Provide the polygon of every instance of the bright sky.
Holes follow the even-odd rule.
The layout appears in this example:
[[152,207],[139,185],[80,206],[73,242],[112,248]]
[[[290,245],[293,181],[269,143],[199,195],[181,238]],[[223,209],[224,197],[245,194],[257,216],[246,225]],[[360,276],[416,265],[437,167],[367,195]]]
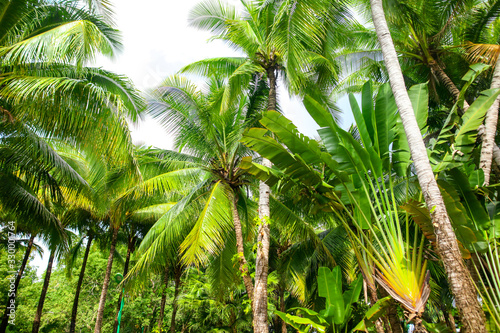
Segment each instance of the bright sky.
[[[99,59],[95,65],[119,74],[127,75],[141,91],[157,86],[164,78],[175,73],[182,67],[195,61],[207,58],[239,55],[220,41],[208,41],[211,36],[208,32],[202,31],[189,27],[187,22],[189,11],[201,0],[182,0],[178,1],[154,0],[142,0],[139,5],[136,1],[128,0],[115,0],[115,19],[117,27],[122,32],[123,50],[114,60]],[[147,118],[143,121],[131,127],[134,144],[144,144],[166,149],[172,149],[172,137],[158,124],[153,119]],[[285,89],[279,89],[278,94],[279,101],[284,114],[305,134],[315,138],[317,126],[298,100],[288,98]],[[38,275],[41,276],[45,270],[49,254],[46,249],[43,259],[36,255],[33,265],[38,267]],[[343,98],[339,101],[339,105],[345,109],[347,105],[347,99]],[[239,0],[223,0],[236,6],[240,5]]]
[[[104,60],[99,61],[99,66],[117,73],[124,74],[131,78],[137,87],[142,90],[156,86],[169,75],[175,74],[181,67],[198,60],[214,57],[229,56],[240,56],[236,52],[228,47],[222,41],[209,41],[211,35],[207,32],[188,27],[187,23],[189,12],[200,0],[163,1],[159,0],[143,0],[139,6],[136,1],[126,0],[115,1],[115,10],[117,27],[122,32],[124,48],[120,55],[112,61]],[[171,139],[163,129],[150,118],[133,128],[133,138],[135,143],[143,143],[163,148],[171,148]],[[290,118],[303,132],[311,136],[316,135],[316,125],[298,101],[289,99],[282,88],[279,92],[279,99],[286,116]],[[226,2],[239,6],[239,0],[227,0]]]

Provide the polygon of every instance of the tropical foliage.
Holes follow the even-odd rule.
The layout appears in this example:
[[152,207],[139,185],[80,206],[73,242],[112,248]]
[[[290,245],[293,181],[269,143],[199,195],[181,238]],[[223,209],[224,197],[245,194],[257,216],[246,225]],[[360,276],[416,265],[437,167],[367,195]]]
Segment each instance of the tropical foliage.
[[[472,1],[293,1],[244,1],[236,7],[221,2],[203,1],[192,8],[188,23],[235,48],[242,56],[202,59],[184,67],[151,90],[140,93],[125,76],[90,66],[98,56],[114,57],[122,46],[109,1],[0,0],[0,314],[0,332],[259,332],[405,332],[500,332],[500,262],[498,242],[500,160],[497,131],[500,78],[498,35],[500,1]],[[156,120],[174,140],[172,150],[133,145],[128,123],[138,121],[143,111]],[[289,120],[277,94],[283,86],[318,124],[317,138],[307,137]],[[354,123],[342,128],[337,98],[347,94]],[[37,269],[37,255],[50,259]]]

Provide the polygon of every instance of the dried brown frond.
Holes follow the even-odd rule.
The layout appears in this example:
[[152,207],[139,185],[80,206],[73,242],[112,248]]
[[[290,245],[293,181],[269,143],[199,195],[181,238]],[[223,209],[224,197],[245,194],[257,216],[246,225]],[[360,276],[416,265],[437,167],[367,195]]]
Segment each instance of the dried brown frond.
[[466,53],[466,60],[472,63],[476,63],[480,62],[488,64],[492,66],[495,66],[498,57],[500,53],[500,45],[492,44],[476,44],[471,42],[467,42],[464,46]]
[[3,115],[3,120],[1,121],[5,121],[5,118],[8,122],[13,123],[14,121],[14,117],[9,111],[4,108],[0,106],[0,114]]

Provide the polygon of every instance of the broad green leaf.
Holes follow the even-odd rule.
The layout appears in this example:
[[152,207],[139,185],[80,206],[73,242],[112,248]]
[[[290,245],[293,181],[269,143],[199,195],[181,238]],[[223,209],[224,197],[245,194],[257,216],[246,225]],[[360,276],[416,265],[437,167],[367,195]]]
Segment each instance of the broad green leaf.
[[410,88],[408,92],[413,108],[417,122],[422,134],[426,133],[424,132],[427,125],[428,107],[428,83],[423,83],[421,84],[415,85]]
[[305,95],[303,102],[306,109],[311,116],[316,122],[320,127],[328,127],[333,128],[335,121],[332,116],[330,112],[311,96],[309,95]]
[[353,331],[367,331],[367,329],[373,327],[376,321],[385,314],[386,308],[392,300],[390,296],[388,296],[377,301],[374,305],[369,308],[364,317],[362,321],[357,324]]
[[393,128],[396,122],[397,107],[389,84],[385,84],[380,87],[376,98],[375,111],[375,120],[376,128],[375,126],[376,133],[375,146],[381,158],[385,159],[389,150],[389,146],[392,142],[394,134]]
[[334,323],[338,325],[343,323],[345,315],[344,301],[342,293],[342,288],[341,271],[339,266],[335,266],[332,272],[326,267],[320,267],[318,270],[318,296],[326,298],[327,309],[330,308],[332,313]]
[[356,99],[353,94],[349,94],[349,99],[352,112],[362,141],[365,147],[369,147],[373,146],[373,143],[367,128],[364,117],[364,114],[362,114]]
[[455,138],[455,149],[459,150],[462,154],[467,154],[471,152],[475,144],[478,128],[482,123],[487,111],[496,99],[500,93],[500,89],[490,89],[482,92],[481,94],[467,110],[462,117],[462,122]]

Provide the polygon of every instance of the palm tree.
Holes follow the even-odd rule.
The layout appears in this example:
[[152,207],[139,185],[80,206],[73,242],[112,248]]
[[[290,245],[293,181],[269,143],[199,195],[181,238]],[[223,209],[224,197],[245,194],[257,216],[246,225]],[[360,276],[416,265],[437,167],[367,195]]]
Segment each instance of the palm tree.
[[[330,58],[330,53],[323,43],[334,39],[331,34],[326,38],[326,32],[333,28],[340,28],[345,20],[346,9],[335,2],[316,1],[288,2],[273,3],[261,1],[255,3],[243,2],[244,12],[239,18],[236,14],[234,8],[210,1],[206,1],[196,6],[192,11],[190,18],[191,25],[212,32],[217,38],[221,39],[244,54],[244,58],[221,58],[202,60],[185,67],[182,71],[208,75],[223,75],[228,77],[228,87],[224,94],[223,107],[229,106],[233,97],[238,95],[254,75],[266,76],[269,89],[267,110],[277,110],[277,88],[279,76],[283,77],[292,92],[297,93],[311,87],[310,83],[319,67],[323,72],[316,82],[322,84],[331,83],[331,77],[335,76],[337,68]],[[270,244],[269,233],[269,221],[270,217],[269,198],[270,188],[262,181],[259,190],[259,217],[261,221],[258,233],[257,261],[256,266],[254,299],[254,329],[258,332],[267,332],[267,283],[269,248]],[[269,162],[265,158],[263,164],[270,167]],[[321,80],[321,77],[328,77],[328,80]],[[324,12],[317,8],[327,8]]]
[[[122,228],[126,237],[127,253],[125,257],[125,261],[122,275],[125,277],[129,270],[131,256],[138,246],[148,230],[151,225],[144,223],[147,221],[142,221],[134,219],[128,219]],[[125,296],[121,291],[117,303],[117,308],[116,312],[114,325],[113,332],[116,333],[118,326],[118,319],[119,311],[121,306],[122,298]],[[149,220],[151,220],[151,216],[149,216]],[[154,216],[153,214],[150,215]]]
[[[466,59],[473,63],[480,62],[485,62],[493,66],[493,71],[490,89],[500,88],[500,70],[498,52],[500,48],[497,34],[493,33],[496,29],[499,23],[499,9],[500,3],[497,1],[486,1],[476,6],[475,11],[470,15],[463,33],[463,44],[465,44],[466,54]],[[484,185],[489,185],[492,161],[495,147],[498,150],[494,140],[496,133],[498,116],[499,98],[490,108],[487,114],[483,130],[480,163],[480,167],[483,171],[485,176]]]
[[[125,78],[100,69],[83,67],[98,55],[113,56],[120,45],[118,33],[91,11],[81,6],[79,2],[34,2],[27,0],[14,0],[0,2],[0,11],[6,13],[0,20],[0,57],[2,61],[0,68],[0,110],[11,119],[34,126],[46,136],[69,137],[82,147],[89,146],[105,153],[104,143],[110,147],[120,148],[121,152],[129,150],[124,116],[128,114],[134,120],[141,107],[141,101],[129,82]],[[107,124],[107,131],[103,131],[96,124]],[[101,137],[101,142],[94,144],[94,137]]]
[[[25,221],[19,225],[21,231],[23,224],[30,237],[26,253],[16,277],[15,291],[17,289],[32,248],[34,239],[38,235],[46,234],[48,238],[57,239],[62,237],[62,226],[56,215],[44,204],[44,200],[60,203],[62,199],[62,187],[69,193],[79,193],[85,186],[85,182],[71,166],[65,162],[49,144],[26,126],[19,123],[1,122],[0,127],[1,138],[0,143],[0,201],[5,210],[13,212],[18,221]],[[8,324],[7,310],[3,316],[0,332],[5,332]],[[15,296],[8,299],[10,303]]]
[[75,265],[77,259],[84,242],[86,238],[85,249],[81,265],[73,303],[70,324],[70,333],[76,332],[76,323],[78,311],[79,298],[87,265],[89,253],[94,240],[99,240],[101,235],[105,233],[100,222],[93,220],[91,215],[88,211],[80,209],[71,209],[64,214],[63,223],[64,223],[77,230],[81,236],[79,241],[70,249],[66,268],[71,271]]
[[437,248],[447,273],[451,289],[454,295],[463,326],[465,332],[486,332],[484,314],[478,301],[476,291],[470,275],[463,262],[453,229],[450,222],[441,194],[434,177],[427,154],[411,103],[407,93],[397,56],[385,18],[381,0],[370,0],[373,21],[382,50],[392,88],[401,117],[418,178],[427,207],[431,215],[437,240]]
[[[50,253],[45,274],[41,292],[38,303],[37,308],[33,322],[32,333],[38,333],[40,329],[42,315],[43,313],[43,309],[48,289],[52,272],[52,268],[55,260],[62,257],[62,255],[68,250],[68,245],[67,238],[71,236],[67,235],[65,238],[49,239],[50,243],[49,245]],[[54,204],[49,202],[45,202],[45,205],[52,206],[54,210],[59,210],[63,207],[58,208],[53,205]]]
[[[158,179],[171,179],[171,185],[161,187],[181,193],[180,189],[187,189],[187,193],[160,219],[150,231],[139,248],[142,256],[138,263],[132,270],[136,274],[144,272],[156,256],[174,259],[177,255],[177,248],[180,243],[181,259],[186,264],[205,265],[211,255],[219,255],[228,239],[235,236],[239,266],[250,301],[253,295],[253,285],[244,252],[244,236],[239,207],[246,207],[243,212],[248,220],[248,200],[242,189],[250,183],[245,172],[241,172],[240,161],[249,151],[238,142],[244,129],[255,121],[256,113],[261,110],[259,98],[250,99],[243,97],[234,107],[223,113],[220,112],[222,104],[221,100],[226,86],[214,78],[209,83],[207,93],[198,90],[195,85],[183,78],[175,76],[166,80],[163,85],[153,92],[153,98],[150,104],[150,112],[168,129],[176,134],[175,145],[188,151],[189,155],[179,153],[158,151],[156,156],[148,157],[151,162],[160,163],[174,171],[164,173],[145,181],[143,186],[155,186],[162,185]],[[235,234],[230,237],[226,234],[233,228]]]

